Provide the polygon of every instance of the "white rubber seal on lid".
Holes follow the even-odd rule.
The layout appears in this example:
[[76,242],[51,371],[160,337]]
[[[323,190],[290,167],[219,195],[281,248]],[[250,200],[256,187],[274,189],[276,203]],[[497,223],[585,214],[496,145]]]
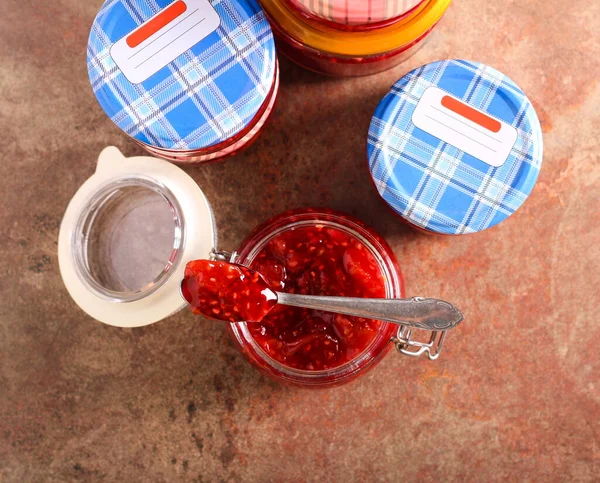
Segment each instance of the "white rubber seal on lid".
[[[195,181],[179,168],[165,161],[146,156],[125,158],[116,147],[107,147],[100,153],[96,171],[81,187],[69,203],[60,227],[58,251],[60,272],[67,290],[79,307],[92,317],[106,324],[121,327],[139,327],[159,321],[183,308],[186,304],[179,292],[186,262],[199,258],[208,258],[216,243],[214,221],[209,203]],[[172,234],[174,246],[159,263],[163,264],[159,274],[150,282],[139,288],[103,284],[103,263],[91,262],[95,248],[93,239],[102,239],[103,212],[117,200],[125,198],[131,193],[147,192],[165,204],[166,216],[173,219],[173,226],[162,229],[163,233]],[[140,265],[145,270],[144,256],[154,248],[151,229],[146,241],[140,247],[120,241],[120,247],[126,246],[125,258],[117,259],[115,265],[121,261]],[[132,216],[145,209],[143,197],[137,208],[128,212],[129,206],[117,211],[116,227],[111,234],[119,240],[125,239],[128,233],[121,223],[123,217]],[[153,218],[151,212],[148,224],[163,222],[160,217]],[[108,257],[117,256],[109,245],[104,252]],[[146,234],[143,230],[137,237],[143,240]],[[137,224],[144,228],[146,220]]]

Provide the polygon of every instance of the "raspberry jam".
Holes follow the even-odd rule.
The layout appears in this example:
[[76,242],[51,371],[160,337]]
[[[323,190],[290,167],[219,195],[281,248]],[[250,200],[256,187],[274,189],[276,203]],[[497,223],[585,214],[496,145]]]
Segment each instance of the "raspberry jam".
[[[248,266],[262,274],[273,290],[298,294],[383,298],[396,298],[404,296],[402,277],[391,249],[374,231],[350,216],[324,209],[306,209],[281,214],[258,227],[242,245],[235,262]],[[230,323],[230,331],[246,357],[264,372],[275,379],[304,386],[323,387],[347,382],[374,365],[390,347],[390,340],[397,330],[393,324],[316,310],[277,305],[260,323]]]
[[231,322],[242,321],[254,322],[262,320],[277,303],[277,296],[260,274],[245,267],[229,263],[205,260],[195,260],[187,264],[181,287],[182,294],[190,305],[194,314],[202,314],[210,318]]
[[[373,256],[359,240],[338,229],[317,225],[294,229],[279,234],[268,242],[251,264],[252,268],[265,275],[271,284],[284,292],[299,294],[383,298],[386,294],[382,275]],[[280,306],[259,323],[249,326],[251,335],[266,353],[283,364],[302,370],[323,370],[337,367],[351,360],[363,351],[378,334],[382,322],[316,310],[293,307]]]

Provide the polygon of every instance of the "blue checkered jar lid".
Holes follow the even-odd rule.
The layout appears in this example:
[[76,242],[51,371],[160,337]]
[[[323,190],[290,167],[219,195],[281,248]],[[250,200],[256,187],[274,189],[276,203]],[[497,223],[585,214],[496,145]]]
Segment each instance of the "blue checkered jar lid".
[[496,70],[483,64],[461,60],[438,61],[420,67],[401,78],[379,104],[371,121],[368,138],[368,156],[371,175],[381,196],[399,215],[416,226],[441,234],[461,234],[478,232],[495,225],[512,215],[524,202],[531,192],[538,177],[542,163],[543,143],[540,123],[530,100],[512,80]]
[[94,21],[88,42],[87,61],[90,83],[101,106],[114,123],[130,136],[143,143],[159,148],[175,150],[195,150],[207,148],[228,140],[248,126],[271,94],[276,72],[276,54],[271,30],[265,15],[255,0],[106,0]]

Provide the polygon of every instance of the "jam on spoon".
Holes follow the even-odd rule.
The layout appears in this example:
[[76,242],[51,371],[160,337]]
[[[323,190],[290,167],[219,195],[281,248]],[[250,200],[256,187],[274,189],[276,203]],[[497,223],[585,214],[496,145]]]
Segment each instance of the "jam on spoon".
[[202,314],[210,318],[230,322],[259,322],[266,316],[277,303],[277,296],[260,273],[240,265],[217,261],[203,260],[197,260],[187,263],[180,291],[191,307],[194,314]]
[[[379,298],[386,297],[386,284],[381,268],[373,254],[363,242],[346,230],[318,224],[311,226],[303,226],[284,231],[271,238],[261,249],[252,262],[251,267],[263,274],[275,290],[293,294]],[[295,307],[277,306],[261,323],[249,325],[248,329],[254,340],[268,355],[280,363],[293,368],[303,370],[320,370],[334,368],[346,363],[363,353],[384,330],[384,323],[376,319],[349,316],[325,311]]]
[[[335,317],[342,316],[358,317],[361,322],[370,319],[380,320],[427,330],[448,330],[459,324],[463,319],[462,314],[452,304],[440,300],[417,297],[410,299],[398,299],[347,297],[298,294],[273,291],[260,273],[243,266],[219,261],[197,260],[187,264],[184,279],[181,285],[181,293],[191,306],[194,313],[204,315],[211,318],[231,322],[262,322],[277,304],[317,311],[324,311]],[[319,334],[309,334],[295,342],[287,342],[286,347],[281,349],[288,355],[293,355],[299,348],[317,341]],[[352,339],[353,335],[349,332],[343,334],[345,338]],[[323,342],[325,346],[331,345],[331,337],[324,333],[330,343]],[[278,325],[285,326],[287,321],[283,319]]]

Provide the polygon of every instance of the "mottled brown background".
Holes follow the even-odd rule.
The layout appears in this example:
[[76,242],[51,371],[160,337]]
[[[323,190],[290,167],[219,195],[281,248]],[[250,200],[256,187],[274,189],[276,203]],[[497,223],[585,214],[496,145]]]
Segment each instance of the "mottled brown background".
[[[600,379],[599,261],[600,3],[596,0],[456,0],[426,46],[408,62],[380,75],[354,79],[326,79],[283,61],[280,101],[272,121],[252,149],[225,162],[186,170],[202,187],[215,208],[222,248],[233,249],[256,224],[285,209],[315,204],[344,210],[370,222],[392,244],[404,269],[409,293],[445,297],[459,303],[469,319],[451,335],[439,362],[408,359],[392,353],[364,378],[341,388],[317,392],[283,387],[263,377],[236,352],[222,325],[203,322],[186,311],[150,327],[128,330],[105,326],[88,318],[71,300],[61,282],[56,255],[59,224],[70,197],[93,172],[98,152],[111,143],[128,155],[142,154],[103,114],[88,85],[85,61],[86,37],[101,0],[2,0],[0,23],[0,181],[2,200],[0,215],[0,481],[88,481],[341,481],[597,481],[600,477]],[[366,131],[373,109],[391,84],[405,72],[428,61],[453,57],[483,61],[508,74],[532,97],[545,132],[545,161],[536,189],[519,213],[498,227],[478,235],[450,238],[421,236],[405,227],[383,206],[367,178],[364,155]]]

